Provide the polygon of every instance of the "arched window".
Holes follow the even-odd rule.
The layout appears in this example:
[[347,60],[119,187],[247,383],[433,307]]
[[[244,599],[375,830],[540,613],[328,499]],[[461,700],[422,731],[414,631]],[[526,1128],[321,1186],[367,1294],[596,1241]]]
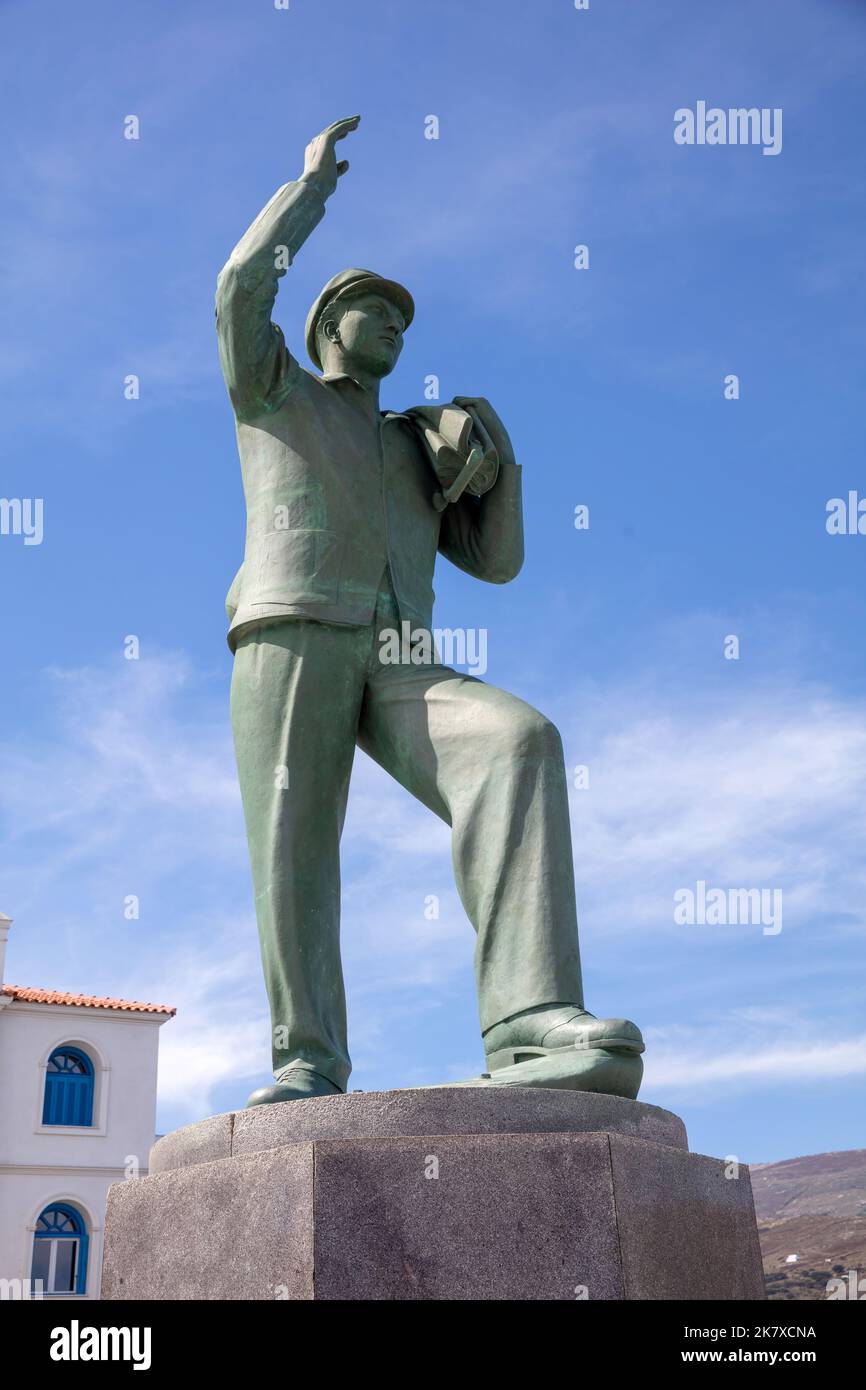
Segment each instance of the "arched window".
[[42,1125],[91,1126],[93,1121],[94,1070],[91,1060],[81,1049],[63,1045],[53,1051],[47,1065]]
[[64,1203],[54,1203],[44,1209],[38,1219],[35,1229],[31,1281],[41,1280],[43,1292],[49,1294],[86,1293],[88,1235],[83,1217],[75,1208]]

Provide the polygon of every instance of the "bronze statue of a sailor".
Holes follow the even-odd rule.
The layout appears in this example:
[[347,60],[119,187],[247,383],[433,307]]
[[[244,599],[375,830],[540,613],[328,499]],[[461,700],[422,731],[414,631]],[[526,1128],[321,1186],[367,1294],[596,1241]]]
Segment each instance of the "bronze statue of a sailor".
[[383,632],[431,630],[434,566],[438,553],[474,577],[501,585],[516,577],[523,560],[521,475],[508,434],[489,402],[473,397],[397,413],[380,409],[379,384],[394,368],[415,311],[405,287],[364,269],[346,269],[326,284],[306,319],[306,347],[317,373],[301,368],[271,317],[279,279],[320,220],[347,164],[336,160],[335,145],[360,123],[357,116],[334,124],[310,142],[300,179],[281,186],[239,242],[219,276],[216,302],[220,358],[235,415],[247,510],[245,558],[229,594],[229,642],[234,654],[231,712],[272,1026],[275,1083],[254,1093],[248,1105],[345,1091],[350,1069],[340,943],[340,841],[356,744],[451,828],[456,885],[477,937],[475,964],[480,1021],[489,1072],[466,1084],[561,1087],[636,1096],[642,1072],[640,1031],[625,1019],[597,1019],[583,1007],[566,776],[560,735],[550,721],[521,699],[439,663],[383,660]]

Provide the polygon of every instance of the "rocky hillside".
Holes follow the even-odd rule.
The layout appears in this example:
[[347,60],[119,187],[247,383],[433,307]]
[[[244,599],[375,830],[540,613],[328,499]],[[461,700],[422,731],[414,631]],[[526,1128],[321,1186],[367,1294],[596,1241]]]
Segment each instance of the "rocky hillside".
[[826,1300],[828,1280],[844,1278],[849,1298],[851,1294],[850,1270],[856,1271],[855,1280],[863,1280],[860,1296],[866,1295],[866,1149],[813,1155],[767,1165],[752,1165],[751,1172],[769,1298]]

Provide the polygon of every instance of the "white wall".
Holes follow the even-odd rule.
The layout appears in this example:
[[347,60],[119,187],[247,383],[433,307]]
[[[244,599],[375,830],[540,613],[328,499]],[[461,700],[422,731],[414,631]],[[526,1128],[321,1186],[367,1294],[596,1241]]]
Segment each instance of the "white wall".
[[[105,1200],[110,1183],[146,1173],[149,1150],[154,1141],[159,1027],[169,1016],[14,1002],[0,1008],[0,1278],[29,1279],[33,1226],[41,1210],[52,1201],[69,1200],[85,1215],[90,1236],[87,1297],[98,1297]],[[51,1052],[63,1042],[84,1048],[93,1061],[96,1075],[93,1128],[42,1126],[45,1068]]]

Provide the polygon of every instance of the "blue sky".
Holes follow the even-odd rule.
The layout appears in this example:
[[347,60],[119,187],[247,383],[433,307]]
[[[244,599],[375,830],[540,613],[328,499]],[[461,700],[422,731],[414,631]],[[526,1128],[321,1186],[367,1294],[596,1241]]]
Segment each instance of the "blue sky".
[[[3,461],[0,496],[44,499],[43,544],[0,534],[0,908],[15,919],[6,972],[12,982],[171,1002],[179,1013],[162,1031],[159,1129],[239,1105],[268,1075],[268,1026],[228,722],[224,595],[242,555],[243,504],[232,424],[212,330],[214,278],[236,240],[279,184],[300,174],[305,143],[334,118],[360,111],[363,125],[343,148],[352,166],[281,288],[276,316],[301,359],[305,311],[325,280],[346,265],[368,265],[410,286],[418,313],[382,402],[397,408],[420,402],[428,374],[440,376],[442,395],[486,394],[507,422],[524,470],[528,559],[517,581],[499,589],[439,565],[437,623],[487,628],[490,680],[532,701],[560,724],[569,764],[590,767],[590,787],[571,794],[588,1007],[637,1019],[649,1040],[643,1098],[683,1114],[695,1149],[757,1161],[863,1145],[866,774],[865,537],[826,534],[827,500],[865,487],[862,126],[866,7],[861,0],[734,0],[726,6],[596,0],[582,13],[568,0],[408,3],[293,0],[284,12],[263,0],[121,7],[98,2],[82,7],[5,5],[2,16]],[[355,1087],[375,1089],[453,1079],[481,1069],[468,925],[452,888],[447,831],[359,754],[344,844],[344,938]],[[674,144],[674,111],[697,104],[783,109],[783,150]],[[784,929],[675,925],[672,895],[696,883],[783,891]],[[573,269],[576,244],[590,246],[590,269]],[[590,529],[573,528],[575,505],[590,506]],[[139,921],[123,918],[126,895],[140,897]],[[140,400],[123,398],[128,373],[140,377]],[[723,398],[727,374],[740,376],[740,399]],[[140,140],[122,138],[127,115],[140,118]],[[426,895],[441,897],[440,920],[425,919]],[[127,635],[140,638],[140,661],[124,660]],[[728,634],[740,638],[739,661],[722,655]],[[439,117],[439,140],[423,138],[428,115]]]

